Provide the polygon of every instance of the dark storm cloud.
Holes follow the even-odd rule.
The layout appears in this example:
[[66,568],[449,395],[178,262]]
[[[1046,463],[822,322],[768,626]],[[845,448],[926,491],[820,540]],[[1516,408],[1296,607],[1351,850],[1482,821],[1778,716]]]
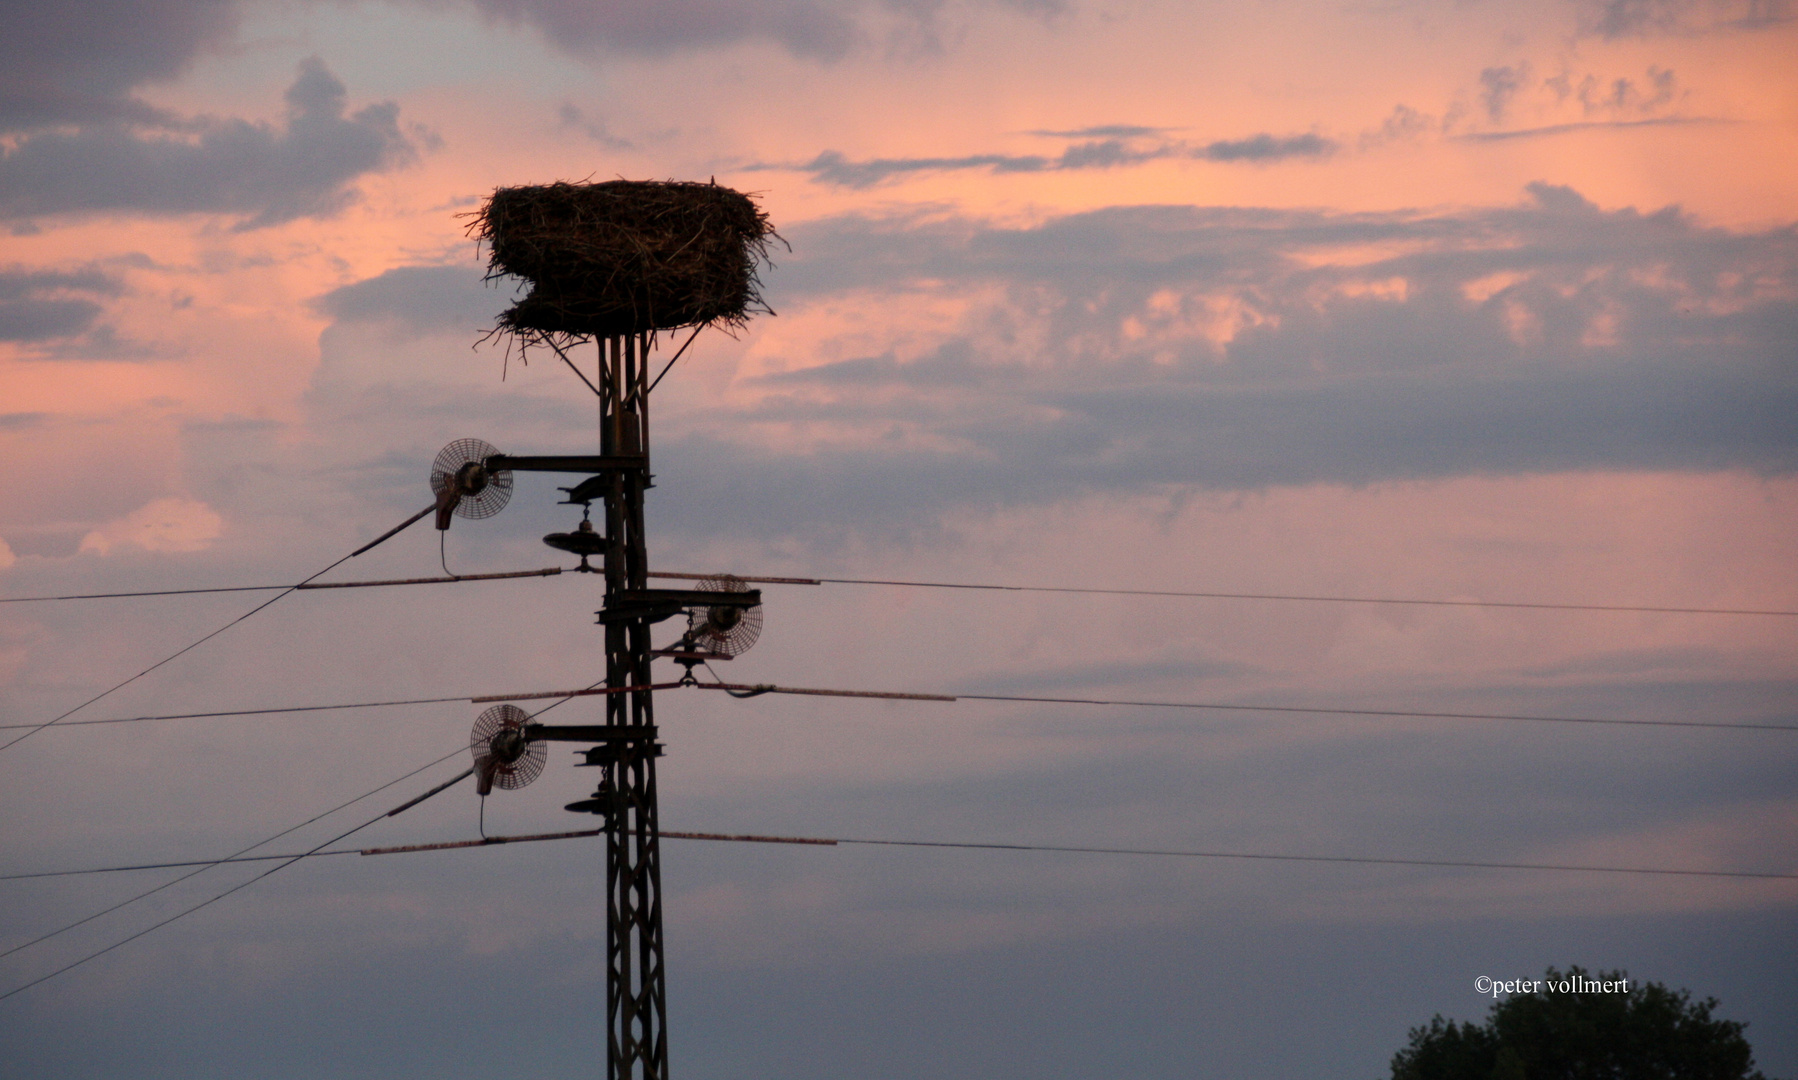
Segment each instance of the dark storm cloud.
[[101,123],[70,131],[47,131],[25,137],[0,159],[0,217],[120,211],[153,214],[227,213],[244,215],[243,227],[255,227],[338,210],[356,197],[351,185],[360,175],[407,160],[413,149],[397,128],[397,106],[385,102],[348,113],[346,88],[316,58],[302,62],[297,79],[286,93],[289,114],[285,128],[239,120],[197,120],[186,124],[190,131],[151,131],[123,123]]
[[1677,212],[1601,211],[1571,189],[1537,184],[1523,206],[1431,216],[1183,207],[1118,207],[1013,230],[971,221],[882,221],[851,216],[787,230],[796,252],[770,278],[774,306],[801,319],[806,306],[936,289],[948,295],[989,296],[922,356],[866,356],[764,377],[761,398],[707,428],[859,433],[824,451],[780,451],[708,437],[663,441],[659,461],[683,477],[678,505],[742,504],[762,528],[778,530],[828,514],[898,527],[946,504],[1053,501],[1075,492],[1219,488],[1581,470],[1798,470],[1798,357],[1798,237],[1790,227],[1746,234],[1704,227]]
[[0,270],[0,341],[36,341],[76,335],[90,328],[103,309],[96,299],[118,296],[124,289],[116,278],[92,268],[69,272],[18,269]]
[[[947,157],[917,157],[853,161],[836,151],[824,151],[809,162],[798,164],[759,163],[747,167],[746,171],[793,170],[809,173],[815,181],[850,188],[868,188],[895,177],[914,173],[984,169],[994,173],[1032,173],[1111,168],[1173,158],[1231,162],[1271,162],[1291,158],[1316,158],[1330,155],[1338,148],[1336,142],[1315,134],[1281,137],[1265,133],[1238,140],[1221,140],[1196,146],[1180,142],[1143,142],[1136,136],[1156,129],[1112,127],[1089,129],[1085,132],[1121,134],[1078,142],[1054,156],[1034,155],[982,154]],[[1083,133],[1043,133],[1061,135]]]
[[54,3],[17,2],[0,5],[0,131],[20,131],[50,123],[159,120],[163,114],[129,95],[144,83],[175,77],[195,55],[226,40],[236,27],[235,0],[60,0]]
[[412,266],[395,268],[375,277],[338,288],[314,300],[314,308],[337,320],[347,322],[395,321],[418,333],[465,330],[472,326],[490,326],[498,313],[512,298],[503,290],[484,285],[480,267],[470,266]]

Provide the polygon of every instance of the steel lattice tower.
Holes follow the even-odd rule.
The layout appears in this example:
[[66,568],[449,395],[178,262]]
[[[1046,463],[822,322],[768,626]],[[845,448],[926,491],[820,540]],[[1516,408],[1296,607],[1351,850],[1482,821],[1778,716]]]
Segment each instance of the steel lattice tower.
[[[602,616],[607,679],[606,726],[641,729],[637,738],[612,740],[588,752],[589,762],[604,768],[598,795],[610,798],[611,812],[606,816],[608,1079],[613,1080],[667,1080],[668,1069],[657,797],[655,760],[662,748],[655,740],[651,667],[650,618],[642,615],[621,618]],[[602,457],[632,464],[607,470],[604,494],[606,538],[605,581],[608,613],[631,611],[622,594],[641,594],[648,584],[643,495],[649,485],[647,364],[650,341],[648,334],[599,338],[600,448]]]

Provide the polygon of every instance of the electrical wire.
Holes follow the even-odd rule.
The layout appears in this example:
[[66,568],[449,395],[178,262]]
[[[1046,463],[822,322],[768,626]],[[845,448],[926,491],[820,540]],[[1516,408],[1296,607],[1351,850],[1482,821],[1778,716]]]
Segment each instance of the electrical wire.
[[[0,881],[24,880],[40,878],[51,878],[106,873],[196,867],[204,868],[227,864],[275,861],[296,857],[296,852],[283,854],[251,855],[238,854],[225,858],[111,866],[71,870],[26,872],[0,875]],[[357,853],[356,849],[315,852],[311,857]],[[186,879],[185,876],[168,883],[172,884]],[[149,895],[145,893],[134,899]]]
[[[1565,611],[1798,617],[1798,609],[1762,609],[1460,600],[1232,592],[1008,585],[994,584],[851,578],[776,578],[733,575],[748,583],[823,585],[828,584],[871,585],[966,590],[1244,600],[1515,609]],[[663,572],[648,575],[654,577],[696,580],[717,575]]]
[[1141,707],[1377,717],[1509,721],[1574,724],[1774,731],[1798,732],[1798,725],[1767,724],[1744,722],[1659,720],[1476,713],[1429,712],[1425,711],[1283,706],[1139,700],[1115,700],[1004,695],[962,694],[959,699],[1010,702],[1069,704],[1108,706]]
[[310,581],[291,585],[267,585],[60,595],[0,598],[0,603],[13,603],[164,596],[238,592],[291,590],[301,591],[465,582],[518,578],[555,576],[565,572],[559,566],[537,570],[481,573],[435,577],[323,583]]
[[[223,711],[67,721],[58,726],[65,729],[77,726],[100,725],[148,721],[245,716],[368,708],[470,701],[468,697],[444,697],[329,705],[303,706]],[[0,725],[0,731],[9,728],[33,727],[38,725]]]
[[69,971],[222,899],[281,870],[329,845],[345,838],[382,819],[377,817],[356,826],[310,851],[302,853],[226,890],[137,932],[51,972],[0,994],[0,1000],[4,1000]]
[[[299,854],[223,891],[59,968],[0,994],[1,1001],[83,965],[177,920],[202,909],[272,875],[304,858],[314,855],[386,817],[383,813],[339,834],[309,850]],[[436,764],[465,751],[461,747],[430,764]]]
[[[330,853],[324,849],[371,825],[445,789],[449,785],[440,785],[424,796],[369,820],[305,852],[272,858],[285,859],[276,866],[163,920],[36,979],[0,994],[2,1000],[69,971],[255,883],[302,859]],[[156,887],[118,905],[8,951],[15,952],[145,897],[219,864],[240,861],[262,861],[271,857],[242,858],[244,853],[314,822],[463,752],[467,749],[460,747],[373,790],[241,851],[232,857],[208,861],[197,870]],[[533,713],[534,718],[555,708],[576,696],[571,694]],[[588,690],[600,686],[596,681]],[[58,876],[53,873],[33,876]],[[464,773],[458,780],[470,774]]]
[[[292,833],[405,780],[463,751],[461,747],[449,754],[432,761],[366,793],[314,816],[298,824],[241,849],[225,859],[179,863],[155,868],[171,868],[177,866],[196,866],[200,868],[179,876],[102,910],[1,952],[0,957],[5,957],[87,923],[202,873],[207,868],[227,862],[244,861],[260,861],[283,856],[262,856],[244,860],[247,853]],[[35,875],[8,875],[3,881]]]
[[[732,575],[749,584],[823,585],[828,584],[875,585],[940,589],[1236,600],[1509,609],[1583,612],[1798,617],[1798,609],[1765,609],[1431,599],[1294,594],[1001,585],[995,584],[852,578],[820,578]],[[33,602],[159,596],[222,592],[349,587],[362,585],[417,584],[454,580],[476,580],[489,577],[532,576],[531,572],[368,583],[273,585],[0,598],[0,603]],[[678,572],[649,572],[647,578],[697,580],[719,575]]]
[[1771,880],[1798,880],[1798,872],[1724,871],[1591,865],[1345,856],[1314,856],[1264,853],[1128,848],[1063,845],[835,838],[835,844],[985,850],[1034,851],[1190,858],[1372,865],[1599,873],[1639,875]]
[[[596,684],[578,690],[533,690],[524,694],[486,694],[475,697],[409,697],[403,701],[357,701],[347,704],[300,704],[278,708],[230,708],[216,712],[163,713],[152,717],[111,717],[102,721],[69,721],[60,728],[75,728],[92,724],[136,724],[143,721],[201,721],[215,717],[259,717],[276,713],[303,712],[331,712],[345,708],[385,708],[399,704],[443,704],[452,701],[465,701],[470,704],[486,704],[492,701],[532,701],[546,697],[590,697],[607,694],[634,694],[640,690],[672,690],[677,683],[652,683],[646,686],[600,686]],[[36,728],[37,724],[0,724],[0,732],[11,728]],[[557,706],[552,705],[540,711],[545,712]]]
[[[1737,871],[1676,868],[1354,856],[1300,855],[1274,853],[968,841],[941,841],[840,837],[814,837],[686,832],[663,830],[656,835],[662,839],[820,846],[871,846],[1121,855],[1155,857],[1391,866],[1596,873],[1751,880],[1798,880],[1798,873],[1773,871]],[[368,856],[495,846],[518,843],[603,836],[601,828],[548,834],[486,837],[478,840],[443,842],[380,848],[302,852],[291,856],[260,856],[255,859],[298,858],[353,854]],[[26,875],[46,877],[134,870],[156,867],[122,866]],[[254,861],[247,858],[220,861]]]
[[281,592],[179,650],[47,722],[33,726],[6,742],[0,744],[0,751],[6,750],[46,727],[52,726],[219,635],[289,595],[299,587],[321,576],[352,558],[355,552],[340,558],[295,586]]
[[747,697],[770,693],[779,694],[941,702],[969,700],[1110,706],[1380,717],[1585,724],[1798,732],[1798,725],[1763,724],[1746,722],[1654,720],[1505,714],[1340,708],[1316,706],[1283,706],[1141,700],[1119,700],[1003,695],[960,694],[955,696],[923,693],[785,687],[772,684],[734,684],[721,682],[691,684],[700,689],[722,690],[734,697]]
[[[1798,725],[1748,722],[1639,719],[1283,705],[1263,705],[1214,702],[971,694],[950,695],[929,693],[824,689],[724,682],[707,663],[707,670],[717,682],[690,684],[700,689],[723,690],[737,698],[773,694],[935,702],[982,701],[1313,715],[1519,722],[1786,732],[1798,732]],[[567,698],[681,688],[680,683],[653,683],[617,688],[595,685],[582,689],[448,697],[171,714],[70,721],[60,727],[279,714],[461,702],[474,704],[554,698]],[[0,725],[0,730],[37,725]]]

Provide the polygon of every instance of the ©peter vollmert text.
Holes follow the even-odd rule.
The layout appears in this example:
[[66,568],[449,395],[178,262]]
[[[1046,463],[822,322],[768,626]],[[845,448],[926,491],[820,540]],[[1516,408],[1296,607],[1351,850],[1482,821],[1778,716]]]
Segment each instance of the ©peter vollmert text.
[[1557,980],[1531,979],[1499,980],[1484,975],[1475,979],[1475,990],[1482,995],[1489,994],[1495,998],[1503,994],[1556,993],[1629,993],[1628,979],[1596,980],[1577,975]]

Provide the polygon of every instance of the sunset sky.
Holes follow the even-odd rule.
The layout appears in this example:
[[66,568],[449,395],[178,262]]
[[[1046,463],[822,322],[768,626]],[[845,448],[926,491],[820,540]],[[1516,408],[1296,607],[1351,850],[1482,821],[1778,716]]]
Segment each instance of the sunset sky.
[[[0,597],[297,582],[426,505],[428,464],[446,442],[478,436],[513,454],[592,452],[592,397],[553,357],[480,340],[518,283],[488,282],[465,218],[494,187],[564,179],[710,179],[756,195],[784,239],[762,279],[773,311],[735,338],[708,329],[653,395],[652,569],[843,578],[1675,608],[1798,609],[1798,12],[1783,0],[1594,0],[1182,3],[1147,0],[67,0],[0,11]],[[1484,1016],[1474,979],[1614,968],[1721,999],[1770,1076],[1798,1075],[1798,881],[872,847],[786,848],[668,840],[663,849],[672,1074],[684,1080],[1379,1077],[1413,1025]],[[882,703],[679,692],[660,696],[662,825],[683,831],[1798,873],[1798,736],[1791,732],[990,703]],[[602,849],[587,841],[299,864],[0,1004],[0,1077],[572,1076],[599,1073],[603,1056]],[[936,590],[842,584],[767,588],[763,640],[724,673],[740,681],[867,689],[1798,726],[1798,618]],[[73,720],[560,689],[599,679],[596,579],[560,578],[296,594],[0,755],[0,874],[224,857],[465,746],[473,705],[71,726]],[[42,724],[244,613],[272,593],[0,604],[0,724]],[[408,532],[331,573],[338,581],[567,566],[539,537],[578,522],[548,476],[523,476],[503,515]],[[218,867],[0,960],[1,995],[264,871]],[[0,880],[0,950],[13,949],[186,871]],[[586,828],[560,808],[593,786],[561,749],[536,785],[488,800],[491,834]],[[476,837],[478,800],[465,785],[345,841],[361,847]],[[257,850],[307,850],[466,768],[455,756]]]

